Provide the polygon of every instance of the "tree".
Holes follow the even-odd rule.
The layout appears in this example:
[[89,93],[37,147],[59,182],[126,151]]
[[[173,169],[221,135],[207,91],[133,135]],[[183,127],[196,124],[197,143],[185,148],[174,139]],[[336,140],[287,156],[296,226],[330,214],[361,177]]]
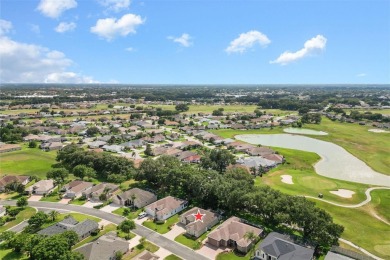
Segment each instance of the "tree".
[[29,140],[28,147],[31,148],[36,148],[37,146],[37,142],[35,140],[31,140],[30,142]]
[[3,241],[6,245],[7,247],[10,246],[11,241],[13,240],[16,235],[16,233],[12,231],[4,231],[0,233],[0,241]]
[[[256,242],[257,237],[253,231],[249,231],[245,233],[244,236],[245,239],[251,241],[252,244],[255,240]],[[252,245],[251,252],[252,254],[253,252],[254,247]]]
[[76,232],[74,231],[66,231],[62,233],[58,236],[64,237],[67,242],[69,246],[69,250],[70,249],[79,241],[79,238]]
[[144,152],[144,154],[148,156],[152,156],[152,152],[153,154],[151,147],[151,146],[152,145],[148,144],[147,143],[146,148]]
[[201,166],[206,169],[212,169],[217,171],[221,173],[225,172],[227,166],[231,164],[235,164],[236,162],[234,155],[231,154],[230,151],[226,150],[217,149],[213,149],[210,153],[201,158]]
[[48,215],[54,223],[54,221],[55,221],[59,214],[57,211],[53,210],[49,212]]
[[135,229],[136,228],[135,224],[133,220],[125,220],[119,224],[117,228],[122,231],[129,234],[131,230]]
[[175,106],[175,110],[177,111],[184,112],[189,110],[189,108],[188,104],[179,104]]
[[219,110],[214,110],[212,113],[213,116],[223,116],[223,110],[217,109]]
[[19,207],[24,207],[28,205],[28,202],[26,197],[22,197],[18,199],[16,205]]
[[123,256],[123,252],[119,251],[118,250],[115,254],[115,260],[121,260]]
[[45,213],[41,211],[38,211],[37,213],[32,216],[31,217],[28,221],[28,223],[31,227],[33,229],[37,229],[41,227],[47,220],[48,219],[48,215]]
[[86,132],[87,136],[93,137],[94,136],[95,136],[100,133],[99,129],[95,126],[88,128]]
[[92,168],[85,165],[77,165],[77,166],[73,168],[72,173],[73,171],[74,176],[78,177],[82,179],[84,179],[84,177],[88,177],[91,178],[96,177],[96,171]]
[[40,241],[33,249],[31,255],[31,259],[37,260],[42,259],[70,260],[81,259],[79,254],[72,253],[69,249],[69,245],[67,239],[59,235],[54,236],[45,238]]
[[53,179],[60,183],[64,183],[67,178],[68,178],[69,174],[68,170],[64,168],[57,168],[49,171],[46,175],[48,179]]

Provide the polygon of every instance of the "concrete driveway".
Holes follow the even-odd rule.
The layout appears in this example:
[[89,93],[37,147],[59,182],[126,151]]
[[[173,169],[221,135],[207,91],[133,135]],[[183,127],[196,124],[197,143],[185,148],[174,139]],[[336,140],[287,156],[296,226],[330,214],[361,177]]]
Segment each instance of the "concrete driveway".
[[120,208],[122,206],[119,206],[115,204],[112,203],[100,209],[102,211],[110,213],[115,210]]
[[82,205],[83,207],[92,208],[95,206],[100,205],[103,203],[101,202],[97,202],[87,201],[86,203]]
[[64,204],[68,204],[70,200],[71,202],[71,199],[69,198],[63,198],[57,203]]
[[213,260],[216,259],[217,255],[226,250],[224,249],[226,248],[217,247],[213,246],[208,243],[206,243],[198,250],[196,250],[197,253],[202,255],[208,258]]
[[154,254],[160,257],[160,259],[166,259],[164,258],[172,254],[171,252],[161,247],[160,246],[159,250],[157,250]]
[[40,195],[31,195],[28,199],[28,201],[38,201],[44,196]]
[[172,240],[176,239],[174,238],[176,237],[185,232],[186,232],[186,231],[183,226],[184,225],[179,224],[175,224],[171,230],[167,233],[162,236],[164,236]]

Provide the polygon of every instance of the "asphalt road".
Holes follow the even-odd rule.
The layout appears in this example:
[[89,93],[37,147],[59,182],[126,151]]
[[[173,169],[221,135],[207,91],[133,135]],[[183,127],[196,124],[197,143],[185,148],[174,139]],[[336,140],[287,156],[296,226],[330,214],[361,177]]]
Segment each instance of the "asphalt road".
[[[163,236],[158,233],[151,230],[141,225],[136,224],[136,229],[132,231],[134,233],[145,238],[160,247],[164,248],[169,251],[183,259],[190,260],[209,260],[209,259],[190,249]],[[111,213],[109,213],[92,208],[88,208],[76,205],[62,204],[50,202],[30,201],[28,206],[34,207],[39,209],[43,208],[73,211],[107,220],[115,224],[121,223],[125,218]],[[0,205],[15,205],[17,201],[0,201]]]

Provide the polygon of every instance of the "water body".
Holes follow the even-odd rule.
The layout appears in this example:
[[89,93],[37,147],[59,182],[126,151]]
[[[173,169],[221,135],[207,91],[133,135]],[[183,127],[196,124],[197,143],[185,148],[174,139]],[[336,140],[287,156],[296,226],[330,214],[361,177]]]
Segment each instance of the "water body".
[[294,134],[299,134],[316,135],[327,135],[329,134],[323,131],[318,131],[309,129],[299,128],[295,128],[289,127],[291,128],[287,128],[283,129],[284,132]]
[[319,154],[322,159],[314,166],[317,173],[320,175],[341,180],[366,184],[385,186],[390,187],[390,177],[381,173],[375,171],[362,161],[357,158],[338,145],[304,136],[285,134],[277,134],[249,135],[239,135],[235,136],[236,139],[253,144],[259,144],[267,146],[271,146],[313,152]]

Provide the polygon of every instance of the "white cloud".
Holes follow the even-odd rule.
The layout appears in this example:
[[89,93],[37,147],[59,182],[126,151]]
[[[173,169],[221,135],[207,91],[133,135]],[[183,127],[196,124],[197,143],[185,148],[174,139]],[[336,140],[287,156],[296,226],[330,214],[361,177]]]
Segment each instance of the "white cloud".
[[74,0],[41,0],[40,3],[37,8],[42,14],[51,18],[58,18],[64,11],[77,7],[77,2]]
[[136,50],[132,47],[129,47],[125,49],[126,51],[131,52],[135,51]]
[[355,76],[357,77],[364,77],[368,75],[365,73],[360,73]]
[[178,43],[184,47],[188,47],[192,45],[194,43],[190,41],[192,38],[189,34],[185,33],[184,33],[179,37],[168,36],[167,38],[173,41],[174,42]]
[[76,27],[77,26],[76,23],[72,22],[68,23],[64,22],[61,22],[55,29],[56,32],[63,33],[69,31],[73,31]]
[[1,19],[0,20],[0,36],[3,35],[7,34],[12,28],[12,23],[8,21]]
[[131,1],[129,0],[100,0],[99,3],[103,6],[108,8],[108,10],[116,12],[119,12],[123,10],[127,10],[129,8]]
[[224,50],[228,53],[243,53],[254,46],[257,43],[261,45],[262,46],[266,46],[271,42],[268,37],[264,34],[258,31],[253,30],[248,32],[240,34],[239,37],[230,42],[230,45]]
[[20,83],[40,83],[44,82],[69,83],[90,83],[94,82],[92,78],[81,75],[77,73],[68,71],[69,67],[73,64],[72,60],[67,58],[64,53],[37,45],[17,42],[7,37],[0,37],[0,57],[2,64],[0,71],[0,76],[1,82]]
[[116,36],[126,36],[130,33],[135,34],[136,32],[136,27],[144,23],[144,20],[139,15],[129,14],[125,14],[119,19],[113,18],[99,19],[96,23],[96,25],[90,28],[90,31],[104,38],[109,41],[113,40]]
[[286,51],[279,56],[276,60],[269,62],[272,63],[277,63],[283,65],[287,65],[287,64],[292,62],[314,54],[325,49],[327,41],[325,37],[321,35],[317,35],[317,36],[305,42],[304,47],[301,49],[295,52]]

